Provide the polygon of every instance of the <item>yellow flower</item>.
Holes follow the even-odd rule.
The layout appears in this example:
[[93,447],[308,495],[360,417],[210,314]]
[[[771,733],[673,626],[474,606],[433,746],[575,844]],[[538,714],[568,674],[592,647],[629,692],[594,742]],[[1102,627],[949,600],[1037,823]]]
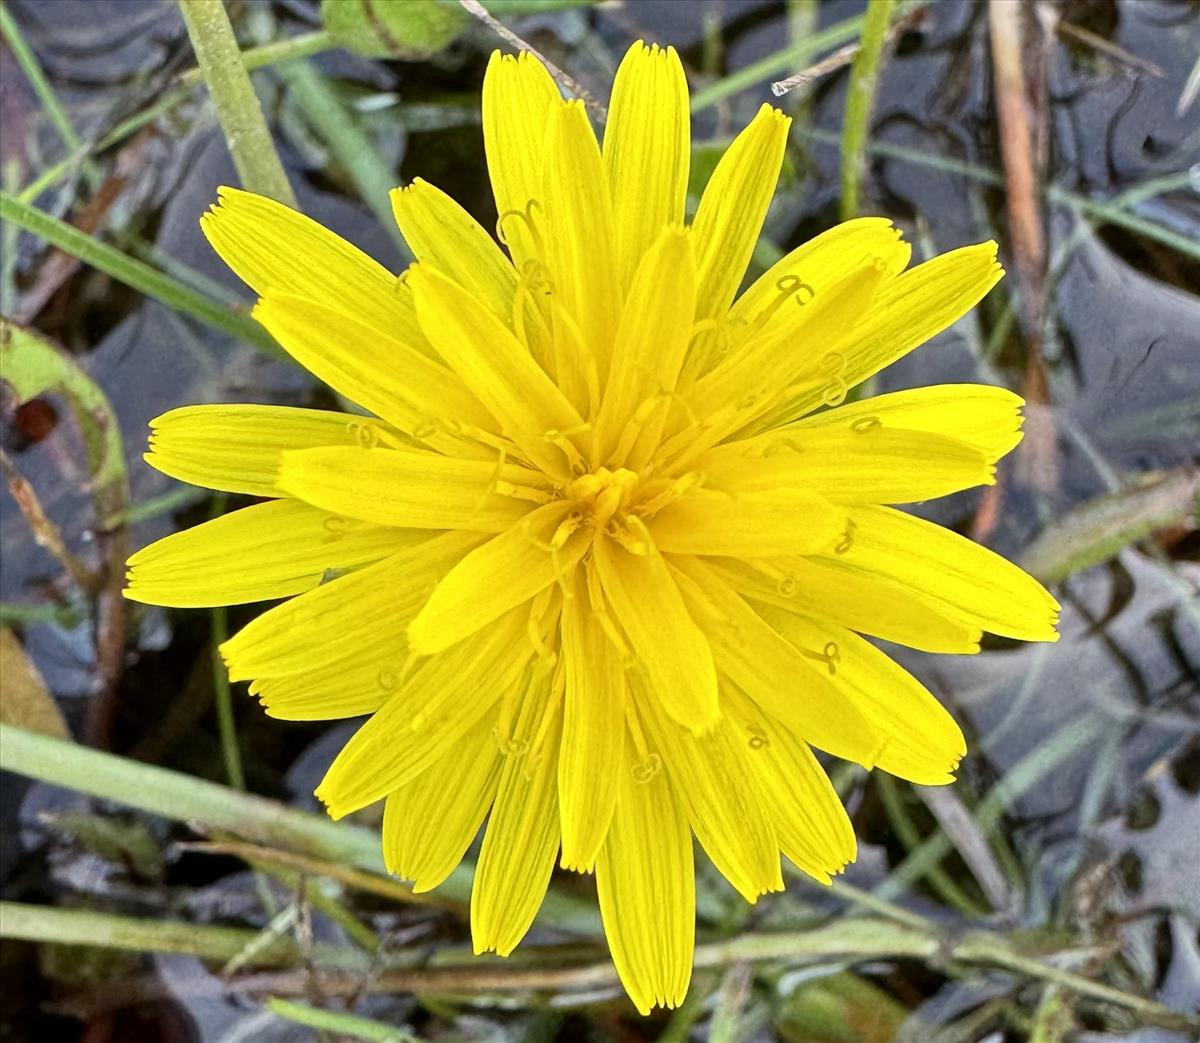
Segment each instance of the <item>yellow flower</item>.
[[748,901],[782,888],[780,853],[821,882],[856,857],[851,824],[810,747],[925,785],[948,783],[966,745],[957,724],[922,686],[859,634],[942,653],[975,653],[982,630],[1025,640],[1054,640],[1057,604],[1033,579],[981,546],[893,507],[992,482],[995,462],[1020,440],[1020,398],[980,384],[924,387],[843,405],[848,390],[957,320],[1001,277],[993,242],[962,248],[905,271],[911,251],[886,219],[851,220],[796,248],[738,296],[777,178],[790,121],[766,105],[732,144],[712,176],[690,225],[683,222],[690,149],[687,86],[676,52],[637,43],[619,67],[601,149],[581,103],[562,99],[545,69],[529,56],[492,56],[483,90],[483,128],[504,253],[484,228],[442,192],[419,180],[392,195],[396,218],[418,261],[398,278],[326,229],[275,202],[227,188],[201,225],[215,250],[260,297],[254,315],[298,361],[372,416],[280,407],[211,405],[180,408],[155,419],[147,462],[172,477],[267,500],[144,548],[130,560],[128,597],[167,606],[207,606],[285,598],[221,647],[233,680],[248,680],[270,715],[295,721],[372,715],[335,760],[317,793],[335,819],[386,797],[382,843],[388,869],[429,890],[448,877],[487,818],[471,903],[474,949],[509,954],[530,927],[556,865],[593,874],[617,972],[639,1010],[679,1004],[689,984],[694,940],[693,832],[716,867]]

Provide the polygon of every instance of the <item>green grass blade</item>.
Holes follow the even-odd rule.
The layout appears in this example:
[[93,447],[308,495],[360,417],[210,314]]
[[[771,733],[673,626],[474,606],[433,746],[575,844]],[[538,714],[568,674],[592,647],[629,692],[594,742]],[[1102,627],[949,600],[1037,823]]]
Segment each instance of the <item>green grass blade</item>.
[[[383,874],[379,833],[284,806],[276,802],[201,779],[71,743],[53,739],[0,723],[0,768],[181,822],[194,822],[209,829]],[[599,934],[599,915],[590,902],[550,891],[539,915],[542,921],[580,934]],[[464,862],[438,890],[437,896],[461,902],[469,901],[474,866]]]
[[356,1015],[326,1010],[277,998],[267,1000],[267,1007],[278,1016],[289,1021],[325,1032],[335,1033],[339,1038],[368,1041],[366,1043],[416,1043],[417,1038],[406,1031],[377,1021]]
[[7,192],[0,190],[0,220],[8,221],[148,297],[277,357],[286,357],[274,340],[247,314],[235,311],[183,285],[176,280],[61,220],[24,202]]

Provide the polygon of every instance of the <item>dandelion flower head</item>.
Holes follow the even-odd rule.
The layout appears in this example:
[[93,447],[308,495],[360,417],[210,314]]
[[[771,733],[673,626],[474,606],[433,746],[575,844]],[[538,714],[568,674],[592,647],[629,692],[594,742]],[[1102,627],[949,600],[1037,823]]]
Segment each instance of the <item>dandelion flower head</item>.
[[474,949],[509,954],[529,929],[556,867],[593,874],[615,969],[639,1011],[681,1003],[690,981],[695,925],[693,839],[747,901],[782,889],[781,856],[822,882],[856,857],[853,829],[812,748],[923,785],[947,784],[966,748],[959,726],[923,686],[861,634],[935,653],[975,653],[983,630],[1021,640],[1054,640],[1057,604],[1034,580],[991,551],[895,507],[993,482],[995,462],[1020,440],[1020,398],[985,385],[928,386],[847,403],[847,391],[961,318],[1001,277],[994,242],[964,247],[909,268],[910,249],[887,219],[853,219],[794,249],[739,294],[780,170],[790,120],[766,104],[719,161],[689,222],[684,222],[691,143],[686,79],[675,51],[635,43],[617,74],[601,146],[582,103],[563,99],[544,67],[530,55],[493,55],[483,88],[483,131],[499,217],[495,237],[443,192],[420,180],[392,194],[396,220],[417,261],[398,277],[311,219],[264,198],[228,188],[201,222],[210,244],[259,297],[253,314],[294,358],[365,414],[246,404],[181,407],[154,420],[148,462],[169,476],[263,501],[150,545],[130,559],[128,597],[161,606],[196,607],[282,599],[220,648],[233,680],[246,680],[269,714],[289,721],[369,716],[334,761],[316,793],[336,819],[382,799],[385,865],[424,892],[447,879],[486,821],[473,883],[471,919]]

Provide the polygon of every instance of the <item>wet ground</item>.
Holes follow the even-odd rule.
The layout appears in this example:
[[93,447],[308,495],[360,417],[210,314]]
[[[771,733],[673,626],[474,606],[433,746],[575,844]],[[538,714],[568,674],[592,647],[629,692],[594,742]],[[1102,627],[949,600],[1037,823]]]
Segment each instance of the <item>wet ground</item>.
[[[863,892],[917,916],[948,945],[981,928],[1058,967],[1180,1011],[1200,1005],[1200,609],[1195,500],[1200,418],[1200,100],[1194,95],[1200,16],[1196,3],[1138,0],[1044,3],[1025,51],[1043,257],[1022,279],[1019,261],[1038,252],[1012,229],[984,3],[939,0],[908,20],[882,76],[871,131],[863,210],[895,218],[923,256],[994,237],[1011,274],[972,316],[881,376],[878,390],[964,379],[1007,385],[1030,398],[1027,441],[1001,465],[998,486],[918,507],[919,512],[972,535],[1053,582],[1064,609],[1061,642],[1032,648],[995,640],[979,657],[935,657],[891,649],[962,721],[972,750],[953,790],[921,790],[847,770],[834,773],[860,833],[861,857],[834,894],[798,881],[750,910],[713,875],[702,890],[701,941],[877,913]],[[1023,975],[945,959],[731,963],[699,972],[685,1010],[640,1021],[615,990],[389,994],[364,981],[355,1010],[430,1039],[1087,1040],[1175,1041],[1190,1037],[1147,1014]],[[98,528],[85,446],[67,398],[47,393],[22,404],[5,388],[3,449],[85,569],[97,568],[125,537],[131,549],[237,504],[166,480],[141,462],[148,419],[181,403],[239,401],[329,406],[331,395],[294,367],[66,258],[5,223],[0,283],[2,313],[63,345],[111,404],[129,477],[118,526]],[[254,612],[175,612],[131,606],[122,621],[105,590],[86,591],[42,545],[7,487],[0,493],[6,720],[61,731],[133,759],[224,782],[212,661],[213,628],[236,627]],[[237,857],[184,850],[188,827],[6,774],[0,871],[5,900],[255,928],[283,916],[281,933],[435,962],[467,938],[458,913],[335,889],[314,901],[298,879],[255,877]],[[494,36],[474,23],[447,49],[422,62],[370,60],[334,50],[308,60],[319,86],[374,149],[346,156],[287,65],[256,73],[258,90],[303,208],[396,270],[408,257],[362,196],[362,186],[422,176],[449,191],[486,225],[494,221],[478,123],[479,85]],[[694,83],[697,180],[779,80],[823,58],[803,41],[861,12],[861,2],[643,0],[509,20],[525,38],[601,98],[624,48],[638,37],[676,45]],[[318,1037],[264,1009],[247,971],[179,956],[5,942],[0,1039],[278,1041]],[[235,174],[202,92],[186,92],[156,119],[67,170],[31,200],[219,301],[246,301],[245,291],[207,248],[196,219]],[[150,0],[9,0],[7,7],[85,145],[162,99],[193,59],[174,4]],[[760,262],[838,220],[839,143],[848,74],[843,66],[778,101],[796,119]],[[234,715],[250,791],[311,810],[311,790],[350,727],[269,722],[238,687]],[[15,193],[71,154],[6,42],[0,84],[3,187]],[[303,0],[233,5],[243,47],[318,29],[316,6]],[[274,993],[317,1003],[300,966]],[[547,923],[529,941],[555,943],[568,936]],[[587,896],[588,883],[564,877],[556,887]]]

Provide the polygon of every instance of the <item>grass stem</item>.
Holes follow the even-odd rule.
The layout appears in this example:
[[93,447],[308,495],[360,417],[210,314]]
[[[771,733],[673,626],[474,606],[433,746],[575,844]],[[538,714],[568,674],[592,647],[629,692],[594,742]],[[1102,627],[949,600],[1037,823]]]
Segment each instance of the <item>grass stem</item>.
[[187,314],[213,328],[243,341],[277,358],[285,357],[281,349],[263,328],[246,314],[233,310],[190,288],[153,267],[122,252],[60,219],[34,207],[6,191],[0,190],[0,220],[8,221],[127,286],[177,311]]
[[844,221],[858,216],[860,209],[861,182],[869,124],[887,31],[893,12],[894,0],[869,0],[864,19],[860,46],[852,62],[843,128],[841,152],[841,216]]
[[368,1043],[417,1043],[417,1038],[403,1030],[384,1023],[356,1015],[340,1012],[330,1011],[277,998],[269,998],[266,1007],[281,1018],[323,1032],[335,1033],[339,1038],[368,1041]]
[[296,208],[296,199],[273,143],[263,112],[246,68],[222,0],[180,0],[180,7],[199,66],[217,110],[218,118],[243,187]]

